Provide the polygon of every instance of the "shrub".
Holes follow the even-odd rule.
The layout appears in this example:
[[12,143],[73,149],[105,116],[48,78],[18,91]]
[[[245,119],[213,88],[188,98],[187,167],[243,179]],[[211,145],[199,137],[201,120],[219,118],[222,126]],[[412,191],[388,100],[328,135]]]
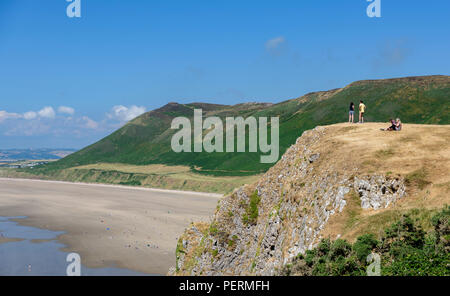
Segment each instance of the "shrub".
[[209,231],[211,235],[214,235],[218,233],[219,231],[216,223],[212,223],[210,226]]
[[260,197],[258,195],[257,191],[256,191],[251,195],[250,200],[249,213],[249,217],[251,221],[256,221],[256,218],[257,220],[259,214],[258,207],[260,201]]
[[378,244],[380,242],[378,242],[373,234],[366,234],[359,237],[353,246],[353,250],[356,254],[356,256],[360,262],[364,262],[365,261],[367,257]]
[[255,224],[259,215],[259,212],[258,207],[261,199],[258,195],[258,191],[255,191],[250,197],[250,202],[246,209],[246,213],[243,216],[243,222],[246,224]]
[[330,252],[331,248],[331,243],[330,239],[325,239],[321,241],[318,246],[317,249],[322,256],[326,255]]
[[330,255],[330,259],[336,259],[339,257],[347,257],[350,253],[352,249],[352,247],[346,240],[338,239],[331,245]]
[[450,206],[446,205],[443,210],[438,213],[432,217],[431,222],[435,229],[436,236],[437,242],[440,245],[437,247],[443,248],[445,252],[450,252]]
[[397,276],[450,276],[449,234],[450,206],[445,206],[443,210],[434,215],[430,220],[435,229],[427,234],[413,221],[409,215],[405,215],[395,223],[385,229],[385,233],[379,242],[373,234],[366,234],[359,237],[353,245],[344,240],[340,239],[333,242],[328,239],[322,240],[315,249],[306,251],[304,255],[299,254],[289,265],[284,267],[281,272],[284,275],[345,276],[357,276],[366,275],[367,256],[373,251],[381,256],[381,269],[382,275]]
[[119,185],[134,186],[142,186],[142,185],[141,181],[135,180],[129,180],[131,181],[120,182]]
[[395,243],[395,242],[408,245],[414,247],[419,247],[417,248],[423,247],[425,239],[425,233],[419,226],[415,226],[413,221],[409,215],[404,215],[400,220],[392,225],[387,229],[385,231],[386,240],[390,243]]

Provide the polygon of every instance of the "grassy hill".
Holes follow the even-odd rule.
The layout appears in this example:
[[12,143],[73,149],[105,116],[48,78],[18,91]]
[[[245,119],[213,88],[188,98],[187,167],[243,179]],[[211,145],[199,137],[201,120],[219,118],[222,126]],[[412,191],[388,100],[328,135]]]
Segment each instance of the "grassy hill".
[[223,119],[228,116],[256,116],[280,116],[280,156],[290,147],[303,132],[316,126],[345,122],[348,117],[348,106],[351,100],[357,105],[360,99],[364,100],[367,106],[366,120],[372,122],[385,122],[392,117],[400,117],[405,123],[436,124],[450,124],[450,76],[427,76],[380,80],[357,81],[341,89],[313,93],[277,104],[250,103],[231,106],[196,103],[190,104],[171,103],[161,108],[144,114],[131,121],[123,127],[100,141],[59,161],[38,169],[36,173],[46,173],[63,169],[101,163],[120,163],[134,165],[145,165],[158,164],[187,166],[198,173],[217,175],[254,175],[267,171],[273,164],[260,164],[260,153],[175,153],[171,150],[170,141],[175,131],[170,129],[171,120],[178,116],[193,117],[193,109],[202,108],[205,116],[218,116]]

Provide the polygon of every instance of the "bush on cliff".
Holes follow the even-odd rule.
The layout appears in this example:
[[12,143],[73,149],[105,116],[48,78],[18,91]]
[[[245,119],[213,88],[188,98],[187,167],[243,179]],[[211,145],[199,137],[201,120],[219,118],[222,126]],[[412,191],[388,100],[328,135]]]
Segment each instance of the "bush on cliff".
[[279,275],[320,276],[362,276],[367,275],[367,268],[369,264],[367,260],[368,255],[372,253],[379,254],[381,259],[381,275],[390,276],[437,276],[450,275],[450,206],[446,206],[430,219],[434,229],[427,234],[409,215],[404,215],[401,219],[386,229],[384,234],[379,241],[373,234],[366,234],[359,237],[353,245],[344,240],[340,239],[333,242],[328,239],[323,239],[315,249],[307,251],[304,255],[300,255],[282,269]]

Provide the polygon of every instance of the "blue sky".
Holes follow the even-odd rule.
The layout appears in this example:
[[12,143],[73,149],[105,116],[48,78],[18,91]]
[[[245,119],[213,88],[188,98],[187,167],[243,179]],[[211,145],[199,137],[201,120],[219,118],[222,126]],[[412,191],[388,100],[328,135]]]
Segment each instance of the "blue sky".
[[0,148],[82,147],[100,139],[134,116],[173,101],[184,103],[199,101],[214,103],[233,104],[251,101],[277,102],[300,96],[310,91],[325,90],[340,87],[357,80],[420,75],[449,74],[450,64],[450,1],[382,0],[382,18],[369,18],[366,14],[367,0],[242,1],[204,1],[81,0],[83,16],[79,19],[66,17],[66,0],[0,0]]

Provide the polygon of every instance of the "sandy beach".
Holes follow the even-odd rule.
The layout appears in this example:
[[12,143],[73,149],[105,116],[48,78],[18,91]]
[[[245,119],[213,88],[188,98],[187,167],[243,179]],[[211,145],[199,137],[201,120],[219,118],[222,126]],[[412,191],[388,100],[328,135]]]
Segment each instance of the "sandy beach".
[[[191,221],[207,221],[214,211],[220,196],[212,194],[160,190],[119,186],[17,179],[0,179],[0,217],[26,216],[26,219],[19,219],[20,224],[55,231],[65,231],[58,240],[67,246],[67,251],[80,253],[83,264],[90,268],[117,267],[153,274],[166,274],[169,268],[175,265],[175,250],[178,238]],[[4,244],[7,240],[0,240]]]

